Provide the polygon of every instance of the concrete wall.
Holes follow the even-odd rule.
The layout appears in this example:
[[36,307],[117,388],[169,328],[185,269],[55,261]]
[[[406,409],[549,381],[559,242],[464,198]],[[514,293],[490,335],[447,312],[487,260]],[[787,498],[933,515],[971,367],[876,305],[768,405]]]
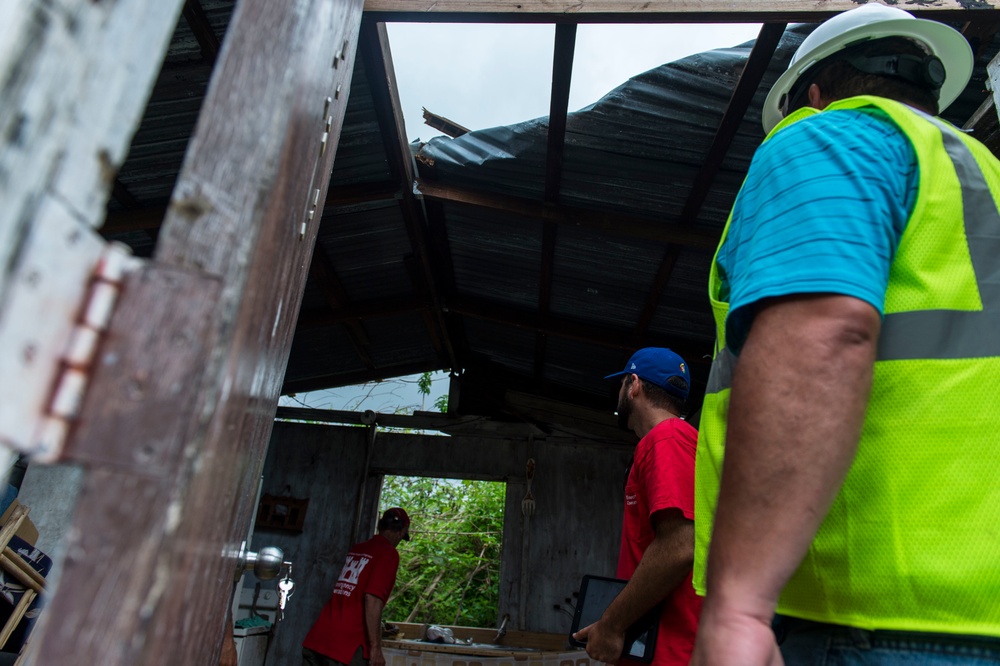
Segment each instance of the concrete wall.
[[[446,437],[378,432],[372,448],[360,539],[373,533],[378,489],[383,474],[497,480],[508,482],[498,617],[510,613],[510,628],[563,633],[569,629],[570,617],[553,606],[573,610],[567,603],[585,573],[612,575],[617,558],[623,506],[623,473],[632,449],[564,439]],[[349,547],[366,456],[368,429],[276,422],[264,470],[263,493],[310,499],[305,526],[301,534],[258,530],[253,537],[254,550],[266,545],[278,545],[293,564],[296,587],[283,621],[278,626],[267,657],[269,664],[298,664],[301,642],[329,594]],[[537,462],[531,490],[537,507],[530,519],[522,515],[521,504],[526,490],[525,463],[530,456]],[[264,589],[274,588],[275,581],[261,583]],[[252,588],[256,580],[250,575],[245,585]]]

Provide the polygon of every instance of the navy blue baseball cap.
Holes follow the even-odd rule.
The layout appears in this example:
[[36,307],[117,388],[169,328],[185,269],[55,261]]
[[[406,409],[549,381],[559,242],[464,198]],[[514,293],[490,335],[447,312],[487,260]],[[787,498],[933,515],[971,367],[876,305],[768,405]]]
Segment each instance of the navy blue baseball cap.
[[[641,349],[634,353],[626,365],[624,370],[609,375],[604,379],[611,379],[634,373],[640,378],[662,388],[669,393],[682,399],[687,399],[691,383],[689,370],[688,366],[682,358],[668,348],[649,347]],[[672,385],[667,381],[672,377],[680,377],[686,382],[687,388],[681,389]]]

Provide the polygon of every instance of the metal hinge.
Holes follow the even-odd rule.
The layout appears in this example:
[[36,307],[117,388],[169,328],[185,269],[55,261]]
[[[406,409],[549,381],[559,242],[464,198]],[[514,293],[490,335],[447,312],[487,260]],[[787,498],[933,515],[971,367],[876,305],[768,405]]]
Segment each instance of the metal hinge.
[[141,261],[131,256],[131,249],[126,245],[112,241],[107,244],[91,276],[85,297],[72,331],[67,349],[59,360],[59,367],[50,397],[42,414],[33,442],[35,446],[31,456],[42,462],[52,462],[58,458],[68,438],[72,424],[77,418],[92,372],[99,345],[108,327],[126,275],[140,265]]

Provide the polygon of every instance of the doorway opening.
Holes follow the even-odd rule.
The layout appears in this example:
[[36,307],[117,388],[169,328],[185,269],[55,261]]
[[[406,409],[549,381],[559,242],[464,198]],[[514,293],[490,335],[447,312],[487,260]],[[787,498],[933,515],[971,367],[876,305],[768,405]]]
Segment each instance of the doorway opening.
[[400,564],[395,587],[382,614],[387,622],[409,622],[456,626],[495,627],[497,622],[506,483],[423,477],[385,476],[379,503],[379,514],[394,506],[403,507],[411,517],[411,541],[399,544]]

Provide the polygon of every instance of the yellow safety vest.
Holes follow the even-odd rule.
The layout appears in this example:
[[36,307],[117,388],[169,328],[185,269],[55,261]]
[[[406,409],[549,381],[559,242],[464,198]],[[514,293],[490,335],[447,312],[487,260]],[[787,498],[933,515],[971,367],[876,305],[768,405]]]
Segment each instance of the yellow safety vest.
[[[828,110],[876,107],[884,111],[911,141],[919,164],[919,185],[916,201],[891,267],[871,395],[856,457],[841,489],[800,566],[783,591],[777,612],[795,617],[871,629],[890,629],[1000,636],[1000,212],[1000,163],[984,146],[944,122],[887,99],[867,96],[838,101]],[[716,257],[711,270],[709,290],[717,328],[717,349],[702,410],[696,465],[696,541],[694,585],[704,595],[705,568],[723,461],[731,377],[737,359],[724,345],[725,320],[729,305],[720,298],[722,285]],[[818,111],[809,108],[790,115],[767,137]]]

